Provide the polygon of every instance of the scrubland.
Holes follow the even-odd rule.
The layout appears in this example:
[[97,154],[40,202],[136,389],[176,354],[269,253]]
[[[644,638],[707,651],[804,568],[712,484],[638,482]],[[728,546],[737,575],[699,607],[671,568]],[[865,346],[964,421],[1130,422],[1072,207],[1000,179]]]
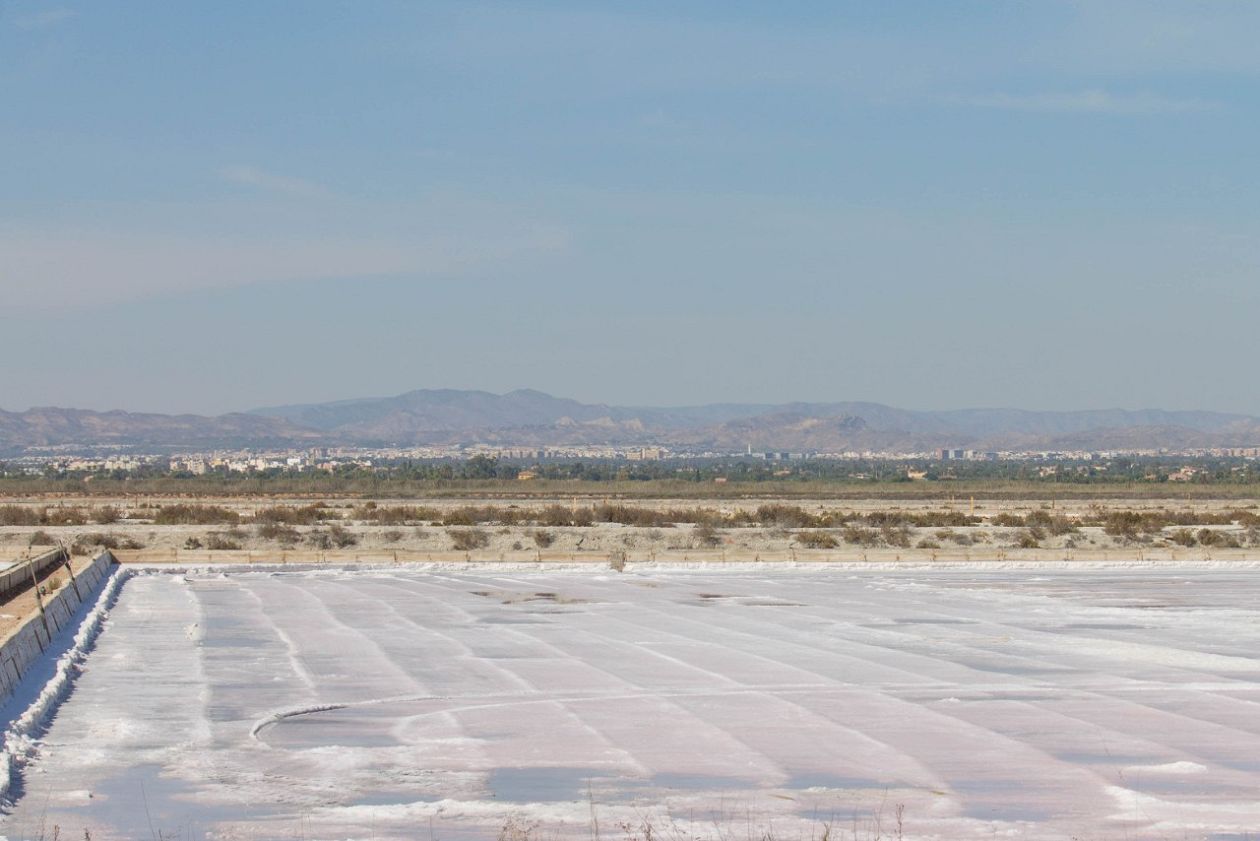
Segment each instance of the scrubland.
[[955,500],[951,501],[827,500],[611,500],[510,498],[493,502],[476,499],[387,500],[109,499],[14,500],[0,505],[0,544],[9,555],[62,542],[80,555],[101,547],[127,552],[372,553],[462,553],[484,559],[559,556],[646,558],[684,554],[766,560],[808,557],[926,559],[949,556],[975,559],[1054,555],[1080,559],[1108,553],[1178,557],[1244,556],[1260,547],[1260,506],[1247,500]]

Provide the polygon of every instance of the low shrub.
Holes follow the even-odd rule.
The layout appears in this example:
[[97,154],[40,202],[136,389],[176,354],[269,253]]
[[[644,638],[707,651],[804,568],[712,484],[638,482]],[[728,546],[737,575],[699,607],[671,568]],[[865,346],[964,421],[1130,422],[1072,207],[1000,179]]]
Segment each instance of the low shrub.
[[713,525],[706,523],[702,523],[694,528],[692,532],[692,537],[695,542],[704,547],[717,547],[721,542],[721,537]]
[[850,525],[845,527],[842,533],[842,537],[846,543],[870,547],[878,545],[879,541],[878,533],[871,529],[856,525]]
[[393,506],[379,507],[374,503],[369,503],[353,510],[351,518],[366,522],[372,522],[382,525],[410,525],[425,522],[434,522],[443,520],[441,513],[434,508],[413,506]]
[[1200,545],[1207,547],[1226,548],[1239,548],[1241,544],[1238,539],[1234,535],[1227,532],[1203,528],[1196,535]]
[[781,504],[766,504],[758,507],[755,512],[757,521],[764,525],[785,528],[816,528],[823,525],[820,518],[797,506]]
[[0,525],[19,526],[34,526],[44,524],[40,510],[9,504],[0,506]]
[[243,546],[228,535],[223,533],[210,533],[207,537],[204,548],[215,551],[221,551],[240,550]]
[[158,525],[209,525],[232,524],[239,522],[241,516],[234,511],[220,506],[182,504],[162,505],[153,517],[154,523]]
[[805,547],[815,549],[827,549],[836,548],[839,544],[836,538],[831,534],[825,531],[802,531],[795,534],[796,541]]
[[312,525],[329,520],[341,519],[340,514],[317,504],[310,504],[303,506],[274,506],[261,509],[255,512],[253,520],[257,523],[266,523],[292,525]]
[[267,540],[274,540],[281,543],[295,544],[301,540],[301,533],[292,526],[274,522],[264,522],[256,527],[256,534],[261,538]]
[[1018,534],[1016,540],[1016,544],[1019,548],[1028,549],[1039,548],[1042,543],[1033,529],[1026,529]]
[[328,535],[331,542],[336,548],[347,548],[358,544],[358,537],[347,529],[339,525],[332,525],[329,530]]
[[468,528],[464,529],[448,529],[447,533],[452,541],[453,548],[460,551],[470,551],[486,547],[489,543],[489,535],[486,531],[476,528]]
[[888,546],[900,548],[908,548],[910,544],[911,533],[909,528],[904,525],[895,527],[890,524],[886,524],[881,528],[880,537]]
[[92,514],[92,519],[94,523],[101,525],[108,525],[116,523],[121,517],[121,513],[118,508],[111,506],[105,506],[95,510]]
[[80,535],[75,539],[70,548],[72,554],[78,555],[94,553],[96,549],[120,550],[136,550],[144,548],[144,544],[133,538],[107,533],[88,533]]
[[1182,528],[1172,533],[1168,539],[1178,545],[1185,547],[1190,547],[1195,546],[1198,542],[1193,532],[1188,529]]
[[28,542],[28,546],[50,546],[56,544],[56,540],[45,531],[39,530],[31,535]]

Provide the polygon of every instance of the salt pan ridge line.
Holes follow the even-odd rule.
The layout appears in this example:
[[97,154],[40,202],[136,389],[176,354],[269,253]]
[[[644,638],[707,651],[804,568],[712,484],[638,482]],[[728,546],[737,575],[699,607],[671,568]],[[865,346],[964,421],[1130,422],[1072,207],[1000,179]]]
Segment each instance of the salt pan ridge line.
[[[483,701],[442,708],[415,715],[415,719],[473,711],[558,703],[572,704],[635,700],[651,698],[721,698],[737,696],[757,696],[771,690],[788,696],[793,693],[818,693],[830,690],[843,691],[827,683],[782,685],[767,684],[752,688],[709,690],[584,693],[574,694],[537,692],[532,694],[487,696]],[[450,696],[420,695],[402,695],[353,701],[298,706],[276,711],[255,723],[250,731],[251,738],[262,745],[269,744],[262,737],[265,731],[290,719],[340,710],[408,702],[432,702],[455,700]]]
[[[38,692],[27,708],[14,718],[0,738],[0,804],[9,804],[9,794],[22,767],[37,751],[39,738],[61,702],[69,695],[87,657],[93,648],[111,608],[116,601],[123,585],[134,573],[129,570],[114,569],[110,574],[91,609],[83,618],[68,649],[57,659],[52,676]],[[59,637],[72,631],[68,626]]]

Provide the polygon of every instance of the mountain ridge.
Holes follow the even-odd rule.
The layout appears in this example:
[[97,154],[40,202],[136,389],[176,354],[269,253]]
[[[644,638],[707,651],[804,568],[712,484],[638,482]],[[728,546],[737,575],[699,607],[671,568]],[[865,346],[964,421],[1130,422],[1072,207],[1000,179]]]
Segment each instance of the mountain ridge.
[[1124,409],[1042,411],[1004,408],[993,409],[915,410],[859,401],[741,404],[731,403],[673,407],[635,407],[582,402],[524,388],[502,394],[476,390],[420,389],[394,396],[269,407],[211,417],[36,407],[23,412],[0,412],[0,451],[13,452],[35,447],[108,445],[191,449],[330,445],[401,446],[488,444],[504,446],[625,445],[657,444],[682,449],[734,452],[746,449],[816,452],[865,451],[924,451],[943,447],[994,450],[1179,449],[1260,445],[1260,418],[1242,414],[1196,410]]

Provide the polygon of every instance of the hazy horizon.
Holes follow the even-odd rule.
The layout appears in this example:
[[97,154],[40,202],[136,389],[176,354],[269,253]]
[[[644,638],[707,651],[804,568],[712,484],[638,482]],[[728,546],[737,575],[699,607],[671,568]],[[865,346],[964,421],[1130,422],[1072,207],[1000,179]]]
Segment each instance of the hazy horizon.
[[618,408],[665,409],[682,409],[721,405],[742,406],[783,406],[795,404],[825,405],[830,404],[874,404],[900,410],[929,413],[961,411],[1018,411],[1067,413],[1121,411],[1129,412],[1158,411],[1248,415],[1248,412],[1232,412],[1211,407],[1195,406],[1181,408],[1157,405],[1128,406],[1108,405],[1089,407],[1063,406],[1034,407],[1014,405],[962,405],[946,406],[904,405],[858,398],[797,399],[771,402],[752,400],[720,400],[688,403],[632,402],[621,400],[599,400],[524,386],[499,390],[442,386],[422,386],[389,394],[335,397],[327,400],[301,400],[289,402],[254,405],[228,409],[223,412],[202,412],[174,410],[142,409],[118,405],[97,406],[40,404],[25,406],[0,405],[0,411],[20,413],[39,408],[71,409],[104,412],[117,411],[174,415],[185,414],[214,416],[237,413],[251,413],[287,407],[387,400],[417,391],[447,391],[487,393],[502,396],[517,391],[535,391],[557,399],[566,399],[589,405],[605,405]]
[[0,406],[11,411],[40,406],[206,414],[406,392],[419,387],[532,388],[585,402],[637,406],[865,400],[898,407],[1206,410],[1260,415],[1260,394],[1246,387],[1260,349],[1258,93],[1260,5],[1164,2],[932,3],[644,3],[621,9],[573,3],[218,4],[202,7],[15,0],[0,3],[0,93],[9,108],[0,139],[0,385]]

